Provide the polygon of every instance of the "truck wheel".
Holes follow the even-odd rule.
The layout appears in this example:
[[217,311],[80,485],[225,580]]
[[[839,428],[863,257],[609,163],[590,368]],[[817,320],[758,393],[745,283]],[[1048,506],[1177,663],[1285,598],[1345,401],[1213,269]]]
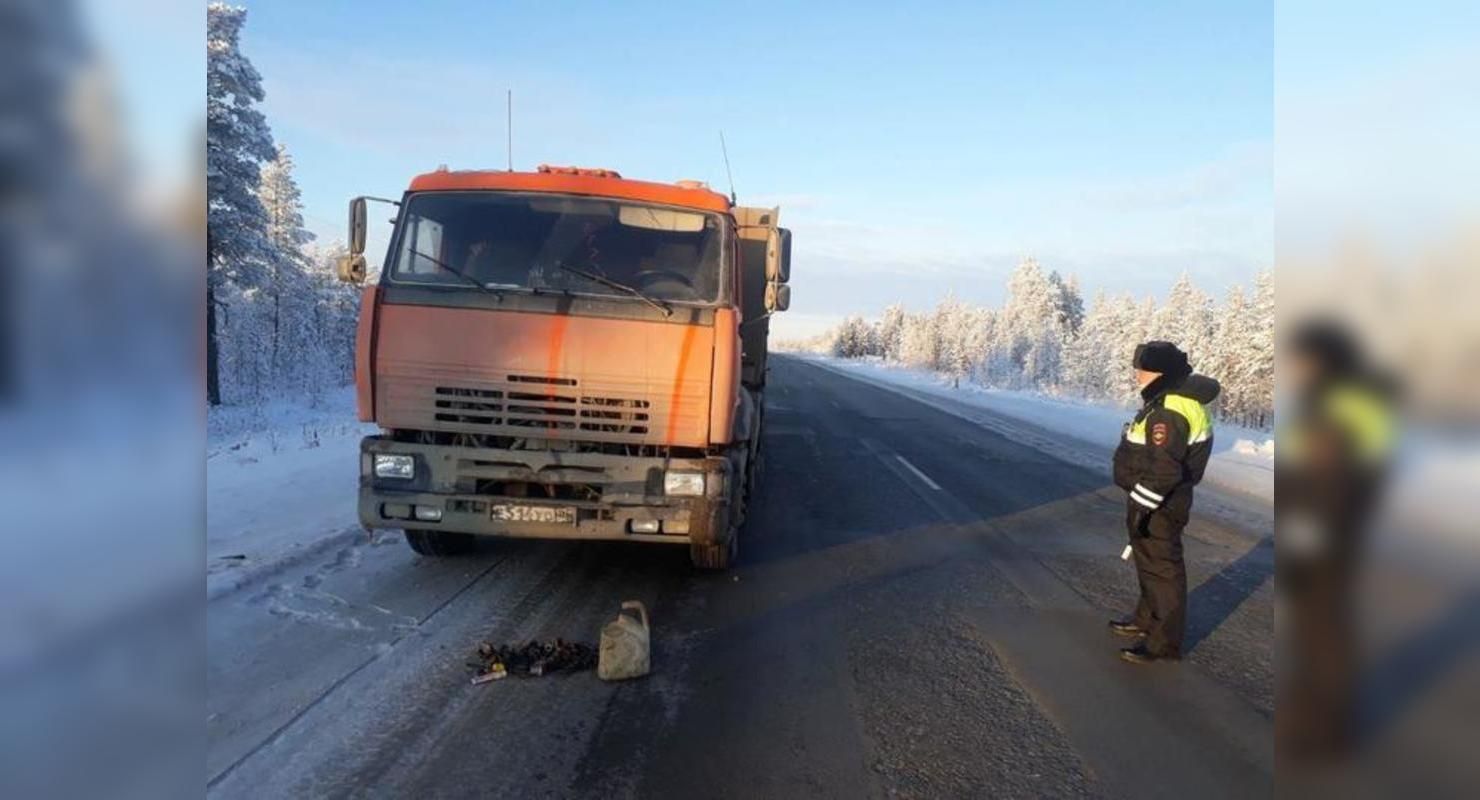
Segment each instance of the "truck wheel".
[[405,537],[412,550],[422,556],[441,557],[458,555],[471,551],[475,545],[475,537],[471,534],[424,530],[404,530]]
[[720,545],[691,543],[690,548],[692,565],[698,569],[723,571],[731,567],[736,557],[738,537],[733,530],[728,544]]

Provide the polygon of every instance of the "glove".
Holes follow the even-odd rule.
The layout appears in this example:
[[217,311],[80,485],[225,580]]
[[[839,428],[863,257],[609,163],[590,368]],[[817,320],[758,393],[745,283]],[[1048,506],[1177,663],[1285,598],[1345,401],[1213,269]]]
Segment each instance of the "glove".
[[1141,509],[1138,508],[1133,518],[1134,522],[1134,530],[1137,535],[1142,538],[1146,538],[1150,536],[1149,526],[1151,514],[1151,510]]

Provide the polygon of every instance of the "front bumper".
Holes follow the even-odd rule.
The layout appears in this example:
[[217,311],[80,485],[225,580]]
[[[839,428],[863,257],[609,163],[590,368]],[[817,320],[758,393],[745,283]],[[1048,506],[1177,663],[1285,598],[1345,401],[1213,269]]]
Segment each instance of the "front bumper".
[[[727,491],[733,467],[724,457],[684,459],[478,448],[400,442],[371,435],[361,442],[359,505],[360,522],[367,528],[410,528],[511,537],[620,540],[721,544],[729,536]],[[573,508],[576,523],[518,522],[492,519],[490,509],[495,503]],[[664,495],[664,474],[669,471],[702,472],[705,476],[705,496],[677,497]],[[411,479],[376,478],[373,472],[374,454],[410,455],[415,461],[415,473]],[[417,508],[441,510],[437,521],[416,518]],[[633,532],[633,523],[656,523],[660,526],[657,532]]]

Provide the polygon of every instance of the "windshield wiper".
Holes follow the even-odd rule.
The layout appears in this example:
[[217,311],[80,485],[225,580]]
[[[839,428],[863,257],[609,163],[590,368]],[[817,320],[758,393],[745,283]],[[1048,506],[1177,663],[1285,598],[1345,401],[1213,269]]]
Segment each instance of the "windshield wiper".
[[487,286],[472,277],[434,257],[413,249],[409,251],[412,255],[426,259],[441,269],[455,276],[465,283],[483,292],[502,299],[502,293]]
[[671,316],[673,312],[671,306],[665,302],[654,298],[633,287],[605,277],[569,266],[560,262],[556,262],[555,266],[562,270],[617,290],[625,292],[644,301],[651,306],[663,312],[666,317]]

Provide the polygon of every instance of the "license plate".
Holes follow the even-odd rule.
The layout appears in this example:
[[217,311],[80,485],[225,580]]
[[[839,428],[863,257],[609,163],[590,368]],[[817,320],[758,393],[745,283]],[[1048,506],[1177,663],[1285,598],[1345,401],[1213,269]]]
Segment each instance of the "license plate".
[[576,524],[576,509],[572,507],[547,506],[515,504],[492,504],[490,511],[491,518],[496,521],[565,524]]

